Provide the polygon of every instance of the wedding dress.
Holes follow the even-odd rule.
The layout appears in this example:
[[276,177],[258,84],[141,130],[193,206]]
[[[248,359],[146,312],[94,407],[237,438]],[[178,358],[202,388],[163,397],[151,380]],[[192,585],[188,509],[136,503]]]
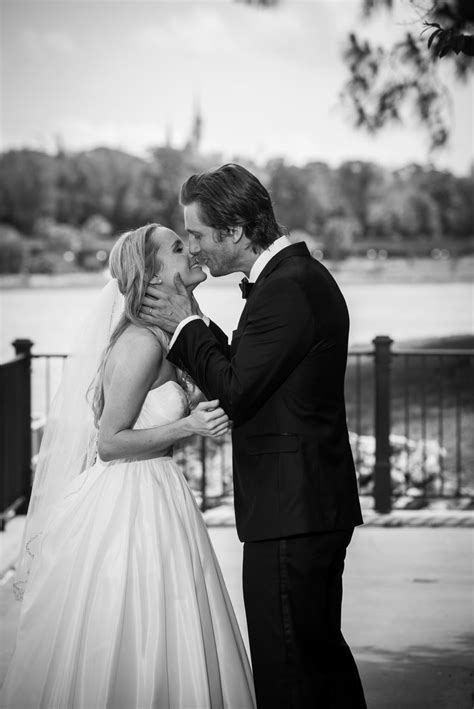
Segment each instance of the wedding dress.
[[[15,652],[4,685],[0,703],[2,707],[65,709],[203,709],[255,707],[252,676],[239,629],[201,513],[181,471],[170,456],[143,460],[96,461],[94,465],[70,482],[49,513],[42,534],[41,553],[34,559],[23,600]],[[185,393],[178,383],[170,381],[148,393],[134,428],[146,428],[167,424],[184,416],[188,405]]]

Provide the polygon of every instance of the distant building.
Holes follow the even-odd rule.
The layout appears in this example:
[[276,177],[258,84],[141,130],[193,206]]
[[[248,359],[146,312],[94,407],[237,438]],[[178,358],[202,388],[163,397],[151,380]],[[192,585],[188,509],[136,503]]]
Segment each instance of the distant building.
[[203,121],[200,106],[196,101],[195,105],[192,126],[190,135],[184,149],[189,152],[195,155],[199,154],[202,136],[202,129]]

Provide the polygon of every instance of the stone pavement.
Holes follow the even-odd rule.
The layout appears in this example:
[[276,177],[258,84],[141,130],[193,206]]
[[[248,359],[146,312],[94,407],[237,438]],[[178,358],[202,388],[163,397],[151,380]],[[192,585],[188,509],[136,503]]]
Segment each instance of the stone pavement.
[[[366,692],[368,709],[472,709],[474,688],[474,637],[472,615],[473,561],[474,531],[468,528],[440,528],[420,527],[386,528],[367,526],[356,529],[348,554],[345,576],[343,631],[356,657]],[[210,533],[245,640],[246,636],[244,609],[241,591],[241,569],[242,547],[237,538],[234,527],[210,527]],[[19,604],[14,601],[11,592],[11,579],[7,572],[0,590],[0,617],[2,641],[0,657],[0,682],[4,675],[13,646],[15,622]],[[10,523],[10,539],[20,538],[21,520]],[[4,537],[0,551],[7,546]]]
[[[462,528],[387,528],[361,527],[356,530],[348,554],[344,579],[343,632],[353,651],[359,667],[367,697],[368,709],[472,709],[474,689],[474,633],[472,616],[473,562],[474,530]],[[234,528],[210,528],[211,535],[241,627],[246,629],[240,582],[241,544],[237,541]]]

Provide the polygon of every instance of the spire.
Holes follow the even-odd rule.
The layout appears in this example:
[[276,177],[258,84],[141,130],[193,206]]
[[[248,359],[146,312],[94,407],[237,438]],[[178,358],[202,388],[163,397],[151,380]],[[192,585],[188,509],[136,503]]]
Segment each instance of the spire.
[[61,133],[57,131],[54,135],[53,141],[54,139],[55,152],[58,157],[60,156],[64,156],[66,153],[65,145],[63,137]]
[[201,140],[202,136],[202,118],[199,100],[195,98],[194,102],[194,106],[193,121],[190,136],[187,142],[186,147],[189,151],[195,154],[199,153]]

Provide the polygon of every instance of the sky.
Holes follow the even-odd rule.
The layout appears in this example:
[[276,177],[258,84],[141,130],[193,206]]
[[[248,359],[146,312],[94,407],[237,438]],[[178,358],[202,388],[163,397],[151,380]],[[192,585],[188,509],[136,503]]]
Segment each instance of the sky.
[[[110,0],[0,1],[0,149],[29,146],[52,151],[58,139],[70,151],[105,145],[141,155],[168,138],[173,146],[182,147],[190,133],[194,112],[199,105],[203,120],[202,152],[219,152],[229,159],[241,155],[260,162],[277,155],[297,164],[319,159],[334,166],[351,159],[371,160],[392,168],[412,162],[430,163],[466,175],[472,162],[473,84],[452,91],[454,131],[449,149],[430,157],[426,133],[412,125],[386,130],[375,138],[352,128],[338,97],[347,75],[340,52],[348,31],[361,28],[359,0],[282,0],[277,7],[267,10],[228,0],[122,1]],[[395,17],[384,13],[364,30],[387,44],[403,34],[412,18],[408,0],[400,0]]]

